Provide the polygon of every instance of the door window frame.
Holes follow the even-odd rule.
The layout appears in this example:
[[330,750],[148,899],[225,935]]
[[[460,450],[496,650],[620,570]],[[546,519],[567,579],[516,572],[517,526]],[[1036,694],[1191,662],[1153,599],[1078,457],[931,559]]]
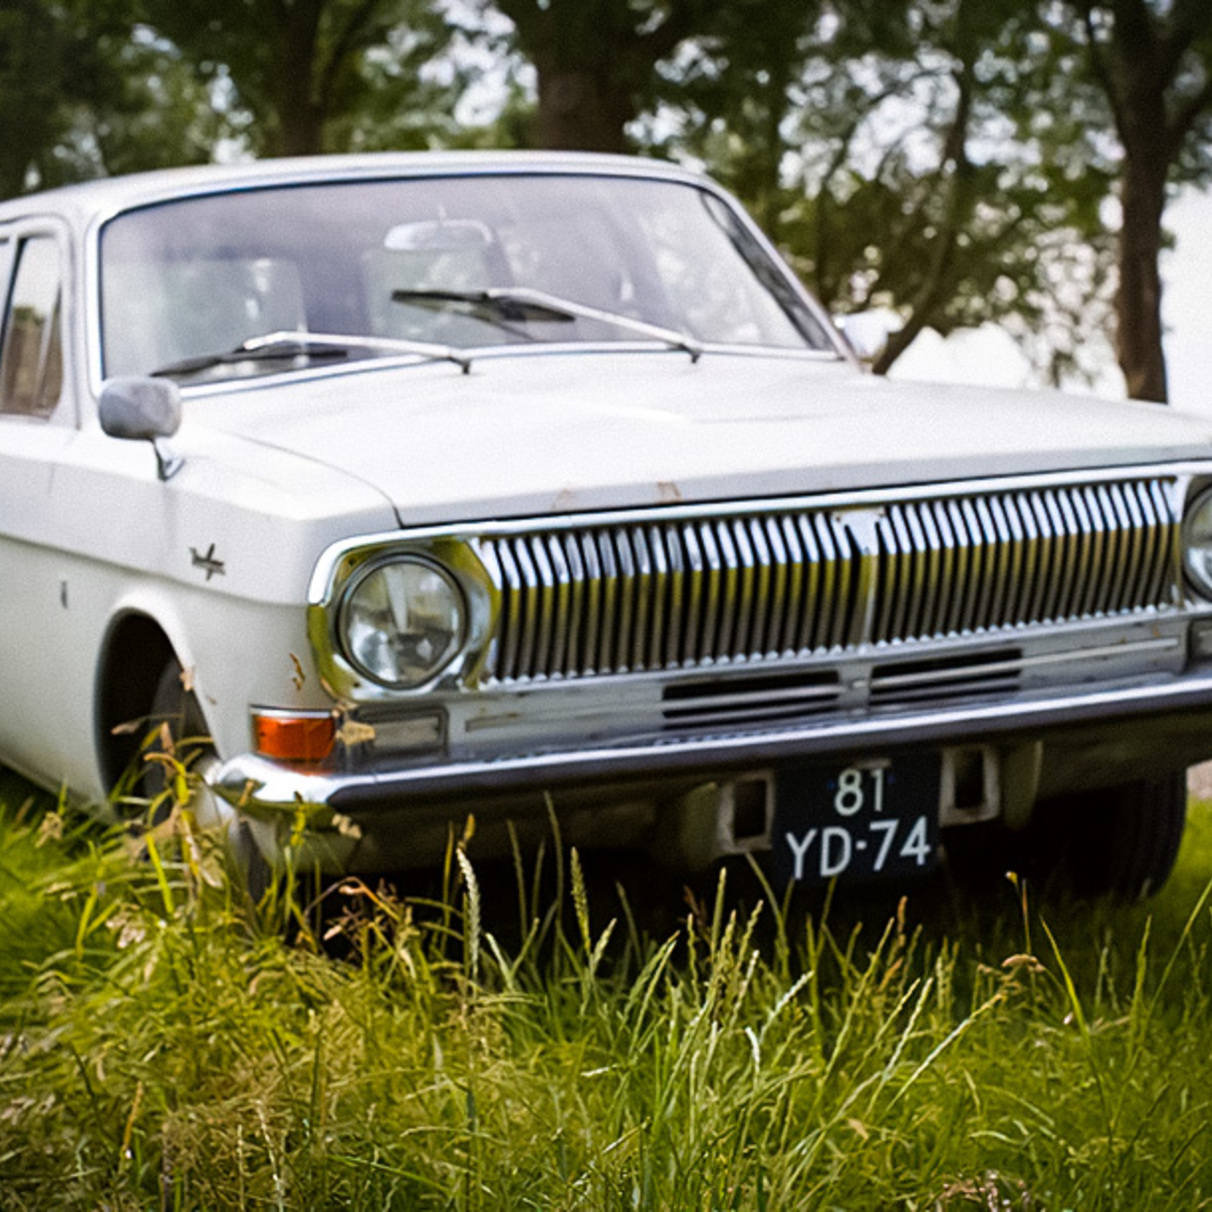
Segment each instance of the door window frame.
[[[76,425],[75,409],[70,404],[70,383],[69,315],[70,247],[62,222],[45,217],[0,225],[0,359],[4,355],[13,294],[17,281],[24,246],[29,240],[46,239],[53,241],[58,255],[58,294],[55,312],[61,368],[58,398],[53,408],[47,413],[9,411],[0,407],[0,422],[39,425]],[[39,374],[45,373],[46,347],[40,354]]]

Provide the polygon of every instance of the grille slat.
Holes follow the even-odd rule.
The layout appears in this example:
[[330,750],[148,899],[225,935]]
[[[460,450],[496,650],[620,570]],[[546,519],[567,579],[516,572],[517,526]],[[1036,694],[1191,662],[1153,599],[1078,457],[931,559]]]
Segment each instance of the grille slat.
[[1139,485],[1132,485],[1129,499],[1130,507],[1139,530],[1140,540],[1140,553],[1130,599],[1134,601],[1139,599],[1147,590],[1151,562],[1156,552],[1156,533],[1149,514],[1146,498]]
[[1150,514],[1154,521],[1156,545],[1153,576],[1147,582],[1145,600],[1152,602],[1163,602],[1167,587],[1167,582],[1174,577],[1173,562],[1177,553],[1177,531],[1174,525],[1166,525],[1160,520],[1167,517],[1165,493],[1161,485],[1155,481],[1147,484],[1146,495],[1152,503]]
[[575,676],[581,672],[580,644],[581,632],[587,612],[586,605],[587,587],[577,535],[570,535],[562,538],[561,547],[568,573],[566,630],[564,636],[565,645],[562,671],[569,676]]
[[1083,563],[1087,573],[1080,609],[1082,615],[1092,613],[1100,591],[1104,545],[1101,520],[1092,491],[1084,489],[1074,497],[1074,504],[1084,525],[1085,547]]
[[582,532],[578,537],[583,571],[585,579],[584,610],[581,641],[576,662],[577,671],[591,676],[598,668],[597,661],[602,617],[603,579],[598,550],[592,536]]
[[1023,616],[1030,619],[1042,618],[1043,601],[1048,577],[1048,557],[1047,530],[1040,531],[1041,520],[1038,505],[1038,494],[1032,493],[1022,499],[1021,515],[1024,521],[1027,538],[1027,556],[1025,574],[1025,604],[1019,605]]
[[1058,526],[1062,533],[1063,571],[1055,606],[1057,617],[1067,617],[1072,608],[1077,572],[1079,534],[1076,523],[1076,517],[1069,501],[1063,496],[1057,496],[1052,503]]
[[753,627],[750,644],[752,650],[761,655],[768,655],[773,646],[769,638],[771,632],[770,615],[775,599],[771,576],[772,562],[768,538],[763,523],[759,521],[751,523],[751,540],[753,545],[756,565],[755,574],[753,616]]
[[905,628],[906,634],[917,634],[921,629],[923,617],[928,617],[931,592],[931,582],[934,575],[931,566],[931,553],[927,535],[922,525],[917,511],[909,508],[906,512],[906,524],[913,553],[913,581],[912,592],[908,595]]
[[681,540],[681,531],[673,526],[662,530],[666,540],[665,547],[669,567],[668,610],[665,645],[662,663],[665,667],[676,667],[680,662],[682,632],[685,616],[684,607],[687,581],[685,556]]
[[530,554],[538,581],[538,630],[533,658],[534,667],[541,673],[549,675],[552,671],[552,645],[557,603],[557,580],[544,543],[540,540],[532,540]]
[[1115,530],[1114,512],[1110,504],[1110,500],[1104,488],[1100,486],[1094,493],[1094,503],[1099,519],[1098,528],[1102,538],[1103,555],[1099,587],[1099,601],[1110,604],[1114,597],[1115,587],[1119,566],[1119,537]]
[[498,561],[501,577],[501,613],[498,629],[499,634],[502,638],[498,652],[498,668],[499,676],[507,679],[517,674],[519,641],[525,622],[521,619],[522,580],[508,543],[504,542],[490,547],[485,545]]
[[792,637],[789,649],[795,652],[819,646],[818,639],[822,630],[819,621],[825,608],[821,571],[822,561],[812,527],[807,517],[802,515],[791,520],[800,555],[797,601],[798,610],[789,621]]
[[[817,545],[814,561],[818,572],[820,588],[819,607],[815,610],[812,649],[828,650],[839,643],[840,587],[839,565],[843,563],[844,553],[835,546],[830,517],[822,519],[818,514],[804,517],[807,528],[814,533]],[[805,596],[808,608],[812,609],[814,596],[808,592]]]
[[963,578],[962,604],[959,631],[972,631],[978,624],[979,595],[983,586],[984,558],[984,543],[979,524],[971,501],[966,499],[958,503],[960,517],[963,527],[962,533],[966,536],[964,543],[969,562],[967,573]]
[[683,521],[635,523],[481,537],[483,564],[501,594],[489,675],[497,682],[600,675],[820,654],[864,642],[882,644],[954,634],[986,634],[1026,624],[1163,609],[1176,603],[1178,522],[1165,480],[1153,479],[902,502],[860,511],[791,510]]

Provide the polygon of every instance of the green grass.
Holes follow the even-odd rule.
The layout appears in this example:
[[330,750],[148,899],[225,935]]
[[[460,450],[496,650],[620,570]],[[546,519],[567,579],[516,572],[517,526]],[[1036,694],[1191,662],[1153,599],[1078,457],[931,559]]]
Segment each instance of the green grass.
[[1192,1209],[1212,1200],[1212,998],[1209,973],[1212,807],[1196,807],[1176,878],[1149,907],[1038,906],[1011,883],[992,905],[930,885],[891,914],[850,897],[824,915],[781,911],[726,886],[696,904],[674,931],[651,938],[617,897],[588,891],[576,855],[567,856],[550,893],[523,869],[509,921],[460,855],[453,856],[446,895],[421,905],[349,880],[318,927],[294,921],[285,899],[256,911],[182,816],[135,843],[15,803],[0,820],[0,1209],[317,1208],[600,1209]]

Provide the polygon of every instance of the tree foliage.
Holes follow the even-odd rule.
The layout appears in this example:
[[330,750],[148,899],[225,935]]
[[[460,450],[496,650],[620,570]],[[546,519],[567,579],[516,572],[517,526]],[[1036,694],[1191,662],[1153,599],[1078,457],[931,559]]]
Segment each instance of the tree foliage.
[[[1177,184],[1208,179],[1212,153],[1212,6],[1205,0],[693,0],[111,0],[0,0],[0,194],[85,176],[208,158],[219,149],[266,155],[458,144],[646,151],[701,163],[740,195],[820,297],[835,313],[882,307],[899,318],[876,369],[888,369],[927,325],[943,333],[992,321],[1010,328],[1056,381],[1080,369],[1092,326],[1117,327],[1119,357],[1131,394],[1160,400],[1165,394],[1158,267],[1165,202]],[[470,129],[456,117],[459,99],[485,70],[497,81],[498,115],[490,125]]]
[[6,0],[0,11],[0,197],[20,192],[37,163],[62,131],[61,99],[66,79],[67,40],[43,5],[34,0]]
[[538,127],[540,143],[545,147],[620,152],[629,150],[627,127],[650,104],[655,92],[657,67],[693,36],[707,36],[728,5],[726,0],[496,0],[494,5],[481,4],[481,10],[493,7],[513,22],[517,45],[536,70],[538,82]]
[[1162,402],[1168,397],[1162,339],[1160,256],[1164,241],[1163,212],[1171,190],[1177,183],[1206,180],[1212,159],[1212,6],[1205,0],[1067,0],[1063,6],[1045,6],[1043,12],[1052,43],[1052,58],[1060,69],[1042,112],[1060,114],[1077,97],[1089,120],[1088,133],[1074,141],[1095,168],[1109,159],[1117,178],[1120,207],[1116,342],[1118,359],[1131,396]]
[[174,48],[137,24],[133,7],[118,0],[100,9],[81,0],[5,0],[0,10],[0,196],[15,194],[30,186],[46,187],[93,176],[206,160],[229,129],[223,117],[214,111],[209,93]]
[[443,50],[451,34],[442,14],[429,0],[258,0],[138,0],[142,19],[179,49],[203,79],[232,90],[231,100],[249,114],[247,140],[253,150],[266,155],[303,155],[383,142],[375,133],[385,121],[397,142],[419,142],[399,134],[410,127],[404,117],[425,118],[442,111],[439,89],[421,87],[420,68]]
[[[770,5],[739,6],[719,45],[704,45],[680,79],[670,81],[669,106],[681,118],[666,148],[686,152],[705,162],[744,198],[826,305],[838,312],[888,308],[902,320],[875,364],[886,371],[926,325],[945,333],[991,321],[1011,325],[1023,342],[1046,347],[1043,370],[1057,378],[1076,367],[1081,343],[1072,337],[1071,316],[1097,307],[1104,292],[1111,248],[1103,234],[1099,207],[1111,184],[1107,172],[1088,171],[1076,177],[1012,136],[1038,96],[1043,67],[1033,14],[1015,0],[938,0],[874,5],[864,0]],[[760,23],[764,17],[784,33],[780,42]]]

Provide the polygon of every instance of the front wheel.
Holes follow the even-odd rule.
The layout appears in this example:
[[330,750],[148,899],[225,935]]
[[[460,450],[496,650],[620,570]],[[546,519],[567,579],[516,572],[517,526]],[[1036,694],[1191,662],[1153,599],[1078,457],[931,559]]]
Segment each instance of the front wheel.
[[145,767],[141,789],[152,805],[153,819],[166,817],[172,806],[172,772],[185,769],[191,789],[191,804],[197,823],[206,828],[224,828],[229,853],[254,902],[259,901],[271,880],[271,872],[245,820],[233,819],[232,810],[221,802],[208,783],[208,775],[220,764],[197,694],[187,683],[180,663],[174,657],[167,662],[159,677],[150,712],[151,721],[159,730],[144,755]]
[[187,683],[180,664],[174,656],[165,665],[158,678],[149,714],[155,732],[143,755],[144,771],[140,781],[142,792],[151,803],[154,818],[162,819],[171,808],[173,775],[179,767],[192,775],[194,810],[199,822],[205,825],[216,824],[221,816],[206,784],[206,774],[219,762],[197,695]]
[[1186,819],[1187,791],[1185,770],[1153,778],[1085,792],[1038,806],[1031,830],[1044,862],[1054,867],[1076,895],[1091,898],[1106,896],[1123,901],[1137,901],[1157,893],[1174,868]]

